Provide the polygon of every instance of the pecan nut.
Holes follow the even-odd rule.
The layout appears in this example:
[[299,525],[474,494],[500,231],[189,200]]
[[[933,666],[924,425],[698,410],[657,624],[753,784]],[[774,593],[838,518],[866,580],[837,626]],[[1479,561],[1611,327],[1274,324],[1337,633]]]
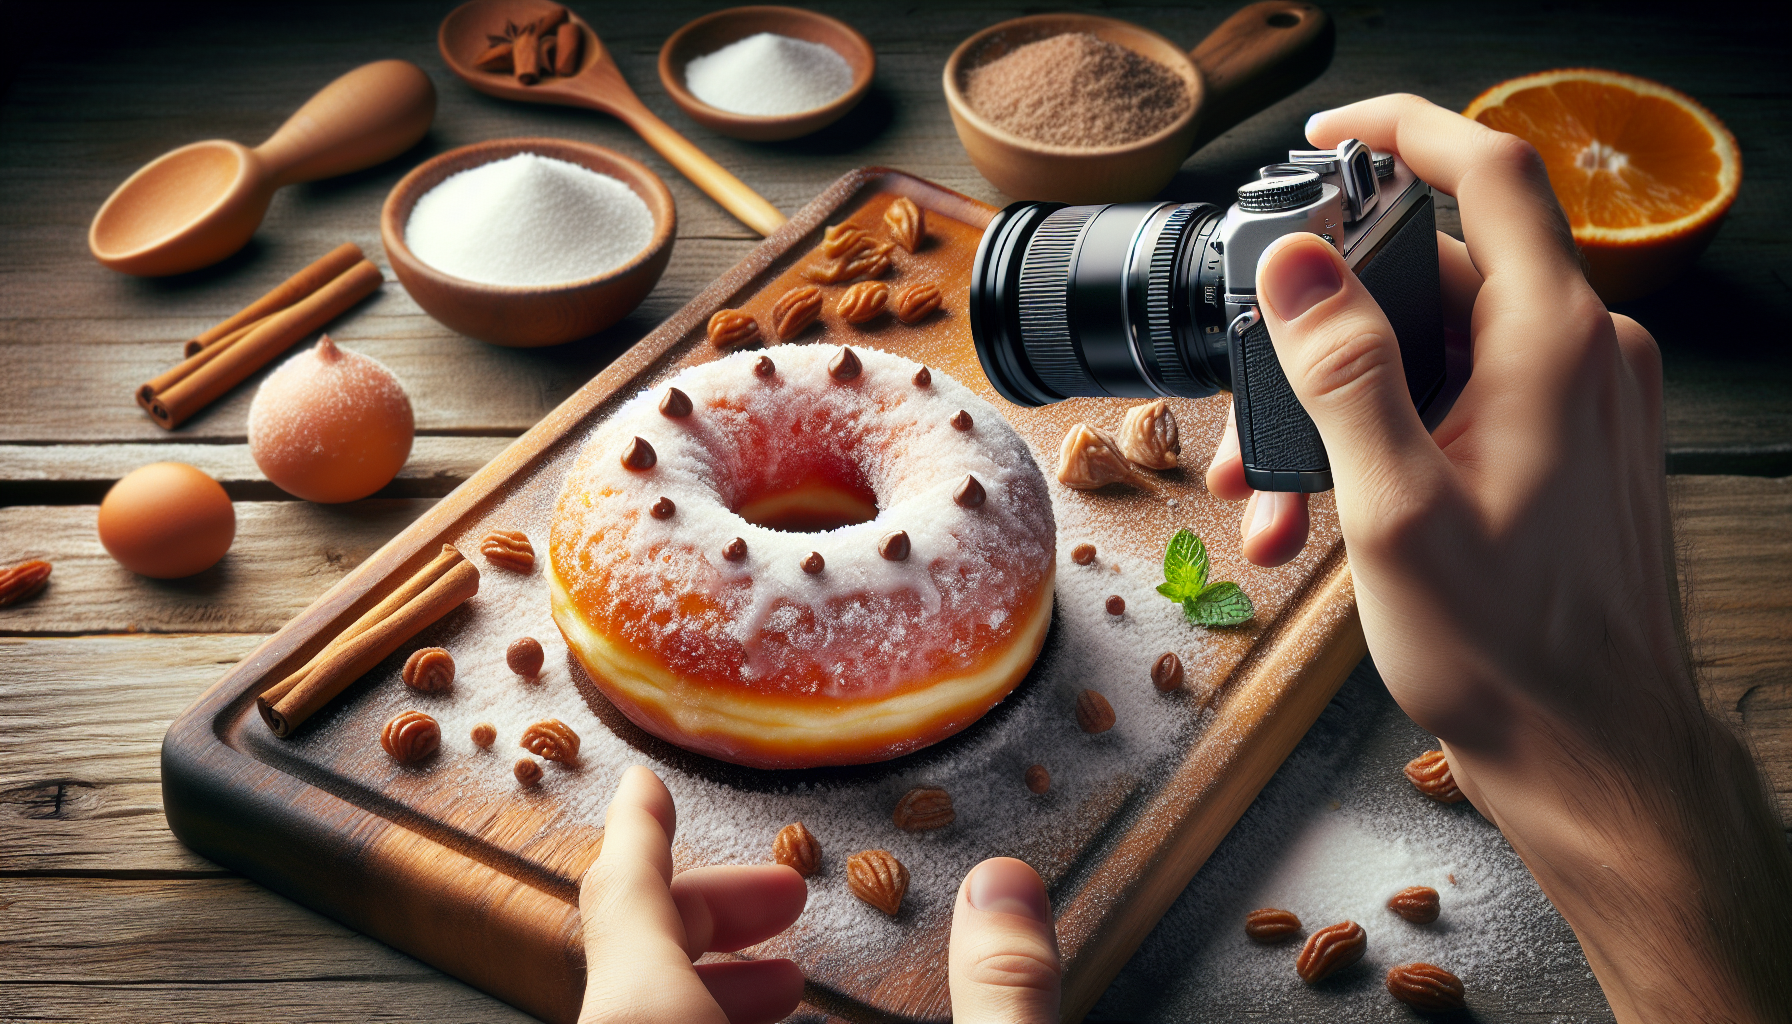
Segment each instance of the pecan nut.
[[908,197],[899,197],[886,209],[883,220],[891,238],[907,252],[912,253],[916,251],[924,234],[924,212]]
[[1435,922],[1440,914],[1440,896],[1436,889],[1424,886],[1414,886],[1402,890],[1390,898],[1387,905],[1389,909],[1407,921],[1419,924],[1429,924]]
[[1265,944],[1274,944],[1299,933],[1301,924],[1297,916],[1289,911],[1277,908],[1261,908],[1246,915],[1244,929],[1247,936],[1252,941]]
[[956,820],[951,795],[945,789],[932,787],[919,787],[910,790],[900,799],[893,812],[892,819],[898,829],[911,832],[927,831],[945,827]]
[[873,278],[880,276],[890,268],[893,246],[888,243],[878,243],[867,237],[861,237],[839,256],[804,268],[803,274],[810,279],[822,283],[841,283],[862,277]]
[[805,878],[814,876],[820,869],[821,851],[818,842],[801,821],[784,826],[773,841],[773,855],[776,862],[791,867]]
[[1138,472],[1127,462],[1111,436],[1085,423],[1077,423],[1067,432],[1060,448],[1057,475],[1059,482],[1076,489],[1092,490],[1114,483],[1138,483]]
[[1297,958],[1296,969],[1302,980],[1312,985],[1360,960],[1366,951],[1366,934],[1360,925],[1350,921],[1345,921],[1318,930],[1311,934]]
[[493,530],[481,540],[480,552],[492,563],[517,572],[527,574],[533,570],[535,560],[533,547],[526,534],[520,531],[504,530]]
[[511,643],[506,650],[506,663],[513,672],[526,678],[534,678],[538,676],[544,663],[544,650],[539,641],[531,637],[521,637]]
[[720,349],[736,348],[748,344],[758,337],[759,331],[757,321],[750,315],[734,309],[722,309],[713,314],[708,322],[707,335],[709,343],[714,347]]
[[898,914],[909,883],[909,873],[906,867],[886,849],[864,850],[847,858],[848,890],[857,898],[892,917]]
[[1440,1012],[1465,1008],[1465,993],[1461,980],[1451,972],[1432,964],[1419,962],[1397,965],[1390,968],[1386,976],[1386,987],[1390,994],[1400,1001],[1421,1012]]
[[836,224],[825,229],[823,241],[819,247],[824,256],[829,259],[838,259],[858,251],[865,236],[864,231],[859,227],[849,224]]
[[878,281],[864,281],[850,286],[837,300],[836,313],[846,322],[856,324],[868,322],[883,312],[889,297],[889,285]]
[[1442,750],[1431,750],[1420,755],[1405,765],[1404,774],[1418,791],[1432,800],[1443,803],[1457,803],[1466,799],[1455,783],[1447,760]]
[[814,285],[801,285],[788,290],[776,302],[771,311],[772,324],[777,337],[781,340],[793,339],[816,320],[822,308],[822,292]]
[[575,732],[558,719],[548,719],[529,726],[522,734],[520,746],[545,759],[566,764],[577,764],[580,739]]
[[413,652],[406,661],[401,672],[401,678],[405,685],[416,691],[427,693],[440,693],[450,689],[455,677],[456,666],[449,652],[439,647],[427,647]]
[[44,587],[52,571],[52,563],[42,560],[31,560],[0,571],[0,608],[26,600]]
[[414,764],[427,758],[439,748],[441,735],[438,723],[430,716],[419,711],[411,710],[397,715],[384,726],[380,739],[382,747],[395,760],[404,764]]
[[896,294],[893,305],[894,312],[898,319],[907,324],[916,324],[940,308],[942,296],[939,287],[931,282],[919,282],[906,287]]
[[1102,694],[1090,689],[1083,689],[1076,699],[1075,714],[1079,727],[1087,734],[1099,734],[1112,728],[1116,721],[1116,716],[1110,704]]
[[1159,399],[1131,408],[1125,415],[1117,439],[1118,446],[1122,454],[1133,463],[1154,469],[1165,470],[1175,468],[1180,452],[1179,430],[1167,399]]

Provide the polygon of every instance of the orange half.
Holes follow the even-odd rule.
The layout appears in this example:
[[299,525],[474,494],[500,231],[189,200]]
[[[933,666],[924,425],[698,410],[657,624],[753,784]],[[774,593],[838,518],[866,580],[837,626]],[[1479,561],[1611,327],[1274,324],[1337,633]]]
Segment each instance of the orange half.
[[1657,82],[1621,73],[1588,69],[1564,69],[1537,73],[1500,83],[1474,99],[1463,114],[1494,129],[1524,138],[1538,149],[1588,267],[1589,281],[1608,304],[1633,299],[1664,286],[1685,270],[1710,241],[1738,192],[1742,165],[1736,141],[1722,122],[1690,97]]

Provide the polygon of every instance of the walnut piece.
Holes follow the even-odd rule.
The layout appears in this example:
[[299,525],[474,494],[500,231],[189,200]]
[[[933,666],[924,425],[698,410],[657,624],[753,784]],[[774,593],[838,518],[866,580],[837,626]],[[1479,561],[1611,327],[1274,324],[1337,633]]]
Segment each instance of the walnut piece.
[[817,319],[822,307],[822,292],[814,285],[801,285],[788,290],[776,302],[770,312],[774,330],[779,340],[790,340],[798,335]]
[[481,540],[480,551],[492,564],[524,574],[531,572],[534,566],[534,550],[526,534],[520,531],[506,530],[493,530]]
[[1420,755],[1407,764],[1404,769],[1404,774],[1418,791],[1433,800],[1443,803],[1456,803],[1466,799],[1455,783],[1446,758],[1441,750],[1433,750]]
[[919,787],[910,790],[898,802],[892,816],[893,822],[898,829],[911,832],[927,831],[945,827],[955,821],[955,813],[949,792],[942,788],[930,787]]
[[530,758],[522,758],[517,761],[513,769],[513,773],[518,782],[525,787],[532,787],[538,783],[542,777],[543,771],[539,763]]
[[1132,408],[1126,414],[1117,437],[1117,444],[1122,454],[1133,463],[1153,469],[1166,470],[1176,467],[1181,450],[1177,424],[1167,399],[1158,399]]
[[1085,689],[1077,697],[1075,709],[1076,718],[1079,726],[1084,732],[1092,735],[1104,732],[1111,728],[1116,723],[1116,716],[1110,704],[1103,695],[1093,690]]
[[529,726],[522,734],[520,746],[545,759],[565,764],[577,764],[580,739],[575,732],[558,719],[548,719]]
[[1060,447],[1057,479],[1068,487],[1091,490],[1115,483],[1126,483],[1140,486],[1140,475],[1122,455],[1112,437],[1086,423],[1077,423],[1068,431]]
[[924,234],[925,215],[913,201],[906,197],[899,197],[886,209],[883,220],[891,238],[907,252],[912,253],[916,251]]
[[1247,914],[1244,927],[1247,937],[1255,942],[1266,944],[1277,943],[1300,932],[1301,924],[1297,916],[1292,912],[1276,908],[1262,908]]
[[893,310],[898,319],[907,324],[916,324],[940,308],[942,296],[939,287],[932,282],[921,282],[909,285],[896,294],[893,304]]
[[814,876],[820,869],[821,851],[818,842],[802,822],[794,822],[780,830],[773,842],[773,855],[776,862],[791,867],[805,878]]
[[450,689],[455,677],[455,663],[449,652],[439,647],[427,647],[413,652],[406,661],[401,672],[401,680],[411,689],[425,693],[440,693]]
[[44,587],[52,571],[52,563],[42,560],[32,560],[4,569],[0,569],[0,608],[28,599]]
[[857,898],[892,917],[898,914],[909,883],[909,873],[906,867],[887,850],[878,849],[858,852],[847,859],[848,889]]
[[1440,914],[1440,895],[1436,889],[1424,886],[1414,886],[1402,890],[1390,898],[1387,905],[1389,909],[1407,921],[1417,924],[1429,924],[1435,922]]
[[868,322],[882,313],[888,301],[890,290],[887,284],[877,281],[864,281],[850,286],[836,301],[836,314],[849,323],[856,324]]
[[1346,921],[1316,930],[1307,940],[1297,959],[1296,968],[1301,979],[1308,984],[1314,984],[1361,959],[1366,950],[1366,934],[1363,928],[1354,922]]
[[415,764],[435,753],[440,746],[440,729],[438,723],[430,716],[419,711],[411,710],[397,715],[384,726],[381,735],[381,745],[394,760],[404,764]]
[[750,343],[758,336],[759,330],[756,320],[746,313],[731,309],[724,309],[716,312],[708,321],[707,332],[708,341],[714,347],[720,349],[736,348]]
[[1418,962],[1392,966],[1387,973],[1385,983],[1390,994],[1400,1001],[1422,1012],[1441,1012],[1460,1009],[1465,1007],[1465,993],[1461,980],[1451,972],[1433,964]]
[[496,727],[488,723],[481,723],[474,726],[470,733],[470,737],[473,743],[481,748],[489,749],[496,740]]

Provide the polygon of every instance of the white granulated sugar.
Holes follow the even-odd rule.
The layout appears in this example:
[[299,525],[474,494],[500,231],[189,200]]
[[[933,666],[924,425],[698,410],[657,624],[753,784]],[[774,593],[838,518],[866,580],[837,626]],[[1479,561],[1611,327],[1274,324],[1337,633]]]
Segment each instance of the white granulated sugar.
[[762,31],[690,61],[685,67],[685,83],[691,93],[708,105],[734,113],[759,116],[773,116],[795,114],[825,106],[850,90],[854,74],[848,62],[829,46]]
[[523,152],[451,175],[417,200],[405,228],[405,243],[414,255],[442,273],[488,285],[538,287],[574,282],[603,274],[625,264],[647,247],[655,230],[652,214],[644,201],[622,181],[570,162]]

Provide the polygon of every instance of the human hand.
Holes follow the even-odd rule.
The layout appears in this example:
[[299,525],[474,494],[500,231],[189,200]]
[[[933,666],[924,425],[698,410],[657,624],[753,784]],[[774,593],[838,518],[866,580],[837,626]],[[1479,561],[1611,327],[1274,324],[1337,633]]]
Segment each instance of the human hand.
[[1014,858],[992,858],[979,863],[964,879],[955,904],[949,951],[949,980],[954,1024],[1058,1024],[1061,974],[1054,923],[1044,883],[1032,867]]
[[652,771],[638,765],[626,771],[607,811],[603,849],[582,880],[580,894],[588,978],[579,1024],[744,1024],[779,1021],[794,1010],[802,995],[803,975],[792,961],[781,959],[695,965],[694,961],[705,952],[731,952],[773,937],[794,922],[806,903],[806,883],[796,871],[784,865],[715,866],[672,874],[671,841],[676,827],[672,795]]
[[[1409,96],[1387,96],[1316,115],[1307,126],[1311,143],[1330,147],[1350,136],[1401,156],[1419,177],[1459,200],[1465,244],[1439,235],[1446,319],[1472,335],[1474,372],[1436,434],[1427,433],[1409,398],[1389,321],[1330,244],[1307,233],[1279,239],[1260,258],[1257,283],[1264,317],[1289,383],[1318,428],[1331,459],[1339,515],[1368,646],[1390,691],[1416,722],[1442,739],[1458,786],[1501,829],[1576,931],[1619,1019],[1753,1019],[1791,1001],[1784,964],[1792,961],[1792,865],[1747,752],[1703,711],[1679,627],[1664,473],[1661,361],[1653,340],[1635,321],[1608,313],[1583,277],[1566,220],[1530,145]],[[1246,557],[1270,565],[1294,556],[1305,539],[1305,506],[1298,496],[1257,494],[1244,519]],[[1209,487],[1222,498],[1246,496],[1234,435],[1209,468]]]

